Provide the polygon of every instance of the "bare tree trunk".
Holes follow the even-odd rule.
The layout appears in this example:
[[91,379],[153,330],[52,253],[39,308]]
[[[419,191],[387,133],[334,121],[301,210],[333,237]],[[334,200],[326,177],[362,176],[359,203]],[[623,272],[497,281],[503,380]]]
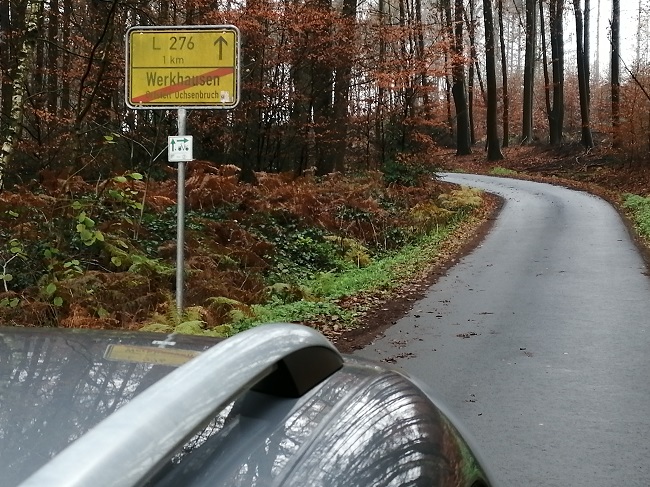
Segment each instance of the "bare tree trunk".
[[503,119],[503,141],[502,145],[504,148],[509,146],[509,103],[508,80],[507,60],[503,23],[503,4],[502,0],[498,0],[498,13],[499,33],[501,57],[501,69],[503,93],[503,111],[502,115]]
[[57,44],[58,40],[59,14],[59,4],[58,0],[50,0],[50,7],[48,11],[49,20],[48,25],[47,65],[48,66],[47,79],[47,109],[51,116],[56,115],[57,111],[59,97],[58,62],[58,58],[59,50]]
[[477,56],[476,57],[475,34],[475,0],[470,0],[469,2],[470,16],[468,30],[470,45],[470,57],[471,55],[468,77],[469,75],[468,86],[468,107],[470,131],[470,137],[472,145],[476,143],[474,116],[474,95],[475,63]]
[[590,126],[588,83],[585,54],[584,51],[584,28],[582,11],[580,4],[580,0],[573,0],[574,6],[576,26],[577,65],[578,72],[579,92],[582,127],[581,132],[581,143],[587,148],[592,148],[594,144]]
[[428,63],[425,54],[425,39],[423,22],[422,17],[422,4],[421,0],[415,0],[416,30],[417,28],[417,59],[419,64],[420,78],[420,82],[422,94],[422,103],[426,108],[429,104],[429,81],[426,67]]
[[539,6],[540,28],[542,48],[542,55],[544,79],[545,105],[549,123],[550,125],[551,117],[550,85],[549,71],[548,70],[547,47],[544,19],[543,1],[539,1]]
[[[639,0],[638,5],[637,35],[636,58],[636,64],[640,67],[642,59],[641,52],[642,37],[643,29],[642,25],[643,9],[643,0]],[[621,11],[619,6],[619,12]],[[619,25],[620,23],[620,18],[619,19]],[[619,13],[619,17],[620,17],[620,13]]]
[[465,21],[469,34],[470,40],[471,56],[474,64],[476,77],[477,77],[483,102],[486,103],[487,100],[483,81],[476,49],[475,36],[476,24],[476,20],[474,17],[474,0],[470,0],[471,12],[470,10],[471,22],[465,15]]
[[[313,61],[312,70],[312,104],[315,140],[314,142],[316,171],[317,175],[324,175],[332,172],[334,168],[333,147],[330,133],[328,134],[332,117],[332,105],[334,81],[334,73],[331,60],[325,55],[332,50],[331,42],[333,25],[329,23],[318,28],[316,34],[322,44],[326,45],[325,52],[320,52]],[[314,9],[319,15],[327,16],[332,6],[331,0],[314,0]]]
[[[242,43],[242,64],[246,66],[245,77],[242,81],[241,98],[241,109],[234,111],[234,131],[235,135],[234,146],[230,156],[230,162],[241,168],[240,179],[246,182],[255,182],[255,171],[259,170],[260,136],[262,120],[261,107],[263,79],[263,40],[265,32],[264,23],[259,12],[265,8],[264,0],[248,0],[245,7],[247,16],[251,22],[256,22],[259,27],[258,31],[250,29],[248,35],[243,36]],[[291,130],[296,126],[295,120],[298,110],[294,99],[290,109],[289,117],[291,121]],[[292,73],[296,93],[295,97],[300,99],[302,84],[296,81],[295,71],[301,70],[294,65]],[[289,153],[287,158],[296,164],[297,154],[300,148]],[[303,141],[300,134],[292,134],[296,145],[302,146]]]
[[0,191],[4,188],[5,175],[12,157],[20,141],[23,128],[25,97],[27,93],[26,87],[27,81],[32,72],[39,24],[41,19],[44,5],[43,0],[29,0],[26,7],[25,20],[25,33],[23,43],[18,55],[17,67],[13,79],[13,88],[10,118],[2,135],[3,141],[0,151]]
[[15,55],[14,42],[10,35],[12,12],[12,2],[9,0],[0,0],[0,31],[3,35],[0,35],[0,52],[1,90],[0,94],[1,102],[1,118],[3,125],[11,118],[12,96],[13,92],[11,78],[9,74],[13,69],[12,65],[16,56]]
[[550,0],[549,4],[550,16],[549,14],[552,58],[553,88],[553,105],[552,110],[549,114],[549,121],[550,143],[554,145],[560,144],[563,139],[564,108],[564,47],[563,24],[563,16],[564,0]]
[[[401,135],[399,145],[400,150],[406,150],[407,142],[410,138],[411,128],[408,124],[404,123],[410,116],[412,112],[412,101],[410,81],[410,75],[400,91],[403,101],[403,111],[401,123]],[[399,0],[399,23],[402,34],[399,41],[400,47],[400,58],[404,63],[409,57],[407,50],[407,40],[405,36],[407,20],[406,0]]]
[[583,35],[584,43],[584,65],[586,81],[586,85],[588,106],[591,106],[591,72],[590,35],[590,0],[584,0],[584,37]]
[[487,157],[489,161],[494,161],[503,159],[500,147],[498,133],[497,110],[496,66],[495,59],[494,26],[491,0],[483,0],[485,35],[486,63],[487,93]]
[[[596,43],[596,50],[594,63],[595,73],[595,77],[596,85],[598,85],[600,80],[600,43],[598,40]],[[600,32],[601,18],[601,0],[598,0],[597,7],[596,29],[597,35],[597,39]]]
[[618,149],[621,145],[620,120],[620,4],[619,0],[612,0],[611,48],[611,108],[613,139],[613,146]]
[[[67,78],[63,78],[61,84],[61,91],[60,98],[61,110],[65,115],[71,109],[70,92],[70,84]],[[71,31],[70,22],[63,22],[61,36],[62,45],[69,45],[71,41]],[[63,0],[63,19],[69,19],[72,14],[73,9],[72,4],[72,0]],[[71,63],[71,54],[65,49],[62,54],[62,66],[69,67]]]
[[[334,141],[332,170],[343,171],[347,146],[346,141],[349,123],[349,96],[353,58],[349,51],[342,58],[336,70],[334,82],[334,91],[333,112],[331,120],[331,130],[334,135]],[[344,0],[342,7],[342,23],[341,32],[337,37],[342,41],[341,45],[354,46],[354,31],[356,23],[357,7],[357,0]]]
[[454,25],[453,48],[452,71],[453,80],[452,93],[456,110],[457,134],[457,155],[467,155],[471,153],[471,139],[468,109],[465,91],[465,77],[463,57],[463,4],[462,0],[455,0],[454,13]]
[[533,139],[533,117],[534,83],[534,72],[536,44],[536,0],[526,0],[526,43],[524,69],[523,119],[522,124],[522,143],[530,143]]
[[[386,164],[385,138],[384,136],[383,121],[385,110],[385,102],[386,96],[385,89],[381,83],[377,91],[377,106],[375,124],[375,139],[379,154],[380,165]],[[386,0],[378,0],[378,7],[379,41],[378,51],[379,49],[379,56],[378,63],[382,70],[385,65],[386,61],[386,42],[384,38],[384,26],[386,23]]]

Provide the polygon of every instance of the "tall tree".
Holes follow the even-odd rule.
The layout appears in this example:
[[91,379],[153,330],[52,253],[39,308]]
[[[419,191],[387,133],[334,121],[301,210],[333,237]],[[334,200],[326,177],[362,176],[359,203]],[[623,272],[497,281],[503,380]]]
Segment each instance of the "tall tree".
[[503,0],[498,0],[498,14],[499,32],[501,61],[501,70],[503,94],[503,109],[502,113],[503,127],[503,147],[509,147],[509,101],[508,78],[508,69],[504,34],[503,11]]
[[613,140],[613,146],[617,148],[621,146],[620,121],[620,4],[619,0],[612,0],[611,46],[611,68],[610,72],[611,80],[611,109]]
[[452,91],[456,112],[456,125],[457,155],[467,155],[471,153],[471,139],[468,108],[466,96],[465,75],[465,67],[463,51],[463,4],[462,0],[455,0],[454,11],[454,24],[452,68],[452,72],[453,82]]
[[25,22],[25,32],[22,45],[18,53],[17,65],[13,76],[12,97],[10,116],[2,132],[2,145],[0,149],[0,190],[3,189],[6,171],[20,140],[23,129],[24,112],[27,94],[27,82],[32,73],[34,61],[35,50],[38,33],[38,26],[41,21],[44,5],[44,0],[28,0],[26,5]]
[[333,144],[332,146],[328,132],[332,115],[332,104],[334,80],[334,72],[332,65],[331,53],[333,48],[331,11],[332,5],[331,0],[309,0],[315,14],[322,18],[321,23],[314,30],[315,37],[320,40],[321,47],[319,51],[314,52],[311,69],[312,77],[311,95],[315,138],[315,159],[316,171],[318,175],[326,175],[334,170],[334,160],[332,156]]
[[552,60],[553,94],[553,103],[552,110],[548,112],[550,143],[554,145],[560,144],[563,138],[564,116],[565,107],[564,104],[564,43],[563,22],[564,0],[549,0],[549,9],[550,37]]
[[591,34],[590,36],[591,13],[590,0],[584,0],[584,31],[583,36],[584,42],[584,64],[586,83],[587,96],[588,106],[591,107],[591,52],[590,47],[591,45],[590,40]]
[[47,106],[51,116],[56,115],[58,100],[58,58],[59,50],[56,46],[58,41],[59,15],[59,4],[58,0],[50,0],[50,7],[48,10],[48,35],[47,58]]
[[546,33],[544,22],[544,1],[539,1],[540,34],[541,40],[542,61],[543,69],[545,102],[546,112],[548,115],[550,121],[551,108],[550,93],[550,80],[548,68],[547,50]]
[[340,41],[341,49],[349,47],[343,56],[339,56],[334,81],[334,91],[333,112],[331,120],[332,130],[334,137],[333,159],[330,169],[339,171],[343,169],[347,146],[346,141],[349,123],[349,97],[353,59],[352,55],[354,43],[354,32],[356,24],[357,6],[357,0],[343,0],[339,32],[337,36]]
[[[470,45],[470,63],[468,77],[468,107],[470,130],[470,136],[472,145],[476,142],[474,116],[474,110],[475,64],[477,60],[475,38],[476,37],[475,32],[476,27],[475,22],[475,0],[469,0],[469,22],[466,18],[466,22],[468,25],[468,34]],[[480,72],[476,73],[480,76]]]
[[[255,180],[254,172],[259,170],[260,154],[259,144],[262,119],[262,92],[264,71],[263,67],[266,26],[262,13],[266,2],[262,0],[248,0],[245,9],[246,15],[246,26],[242,41],[242,64],[246,66],[245,79],[242,80],[241,99],[241,109],[234,112],[236,138],[230,161],[241,168],[240,178],[244,181],[250,182]],[[302,115],[302,111],[294,104],[290,110],[290,117],[292,121]],[[300,137],[296,136],[298,146],[303,141]],[[295,153],[288,157],[295,161],[297,157]],[[296,81],[296,91],[303,85]],[[296,152],[301,153],[299,148]]]
[[594,144],[590,126],[589,99],[588,88],[587,69],[586,65],[588,61],[585,56],[584,47],[584,38],[585,34],[584,27],[584,23],[580,0],[573,0],[576,26],[576,49],[578,78],[581,119],[582,123],[581,130],[581,143],[587,148],[592,148]]
[[483,5],[485,36],[486,73],[487,83],[487,158],[491,161],[502,160],[503,156],[501,152],[498,133],[497,111],[497,96],[496,73],[495,51],[494,34],[494,26],[491,0],[483,0]]
[[422,15],[422,4],[421,0],[415,0],[416,32],[417,37],[416,58],[419,66],[420,76],[420,82],[422,94],[422,104],[427,107],[429,103],[429,81],[427,73],[427,68],[429,61],[426,55],[425,48],[426,44],[425,40],[424,27]]
[[525,10],[526,24],[526,42],[524,68],[524,79],[522,135],[522,143],[528,143],[532,142],[533,136],[533,117],[534,83],[534,72],[536,48],[536,39],[537,35],[536,28],[536,0],[526,0]]
[[[600,43],[598,40],[596,43],[595,52],[594,67],[596,82],[597,84],[600,80]],[[601,18],[601,0],[597,0],[596,28],[597,38],[600,32]]]
[[[24,11],[25,4],[22,2],[13,2],[10,0],[0,0],[0,61],[1,87],[0,95],[1,101],[1,108],[2,124],[8,123],[11,116],[13,84],[10,73],[15,70],[16,56],[18,48],[15,28],[23,23]],[[18,10],[20,6],[24,10]]]
[[[377,89],[377,105],[375,119],[375,130],[374,139],[378,148],[379,158],[379,162],[382,166],[387,160],[385,142],[385,134],[383,121],[384,117],[386,101],[386,90],[383,83],[379,82]],[[378,31],[379,35],[378,44],[378,64],[382,71],[386,62],[387,54],[386,56],[387,47],[384,33],[386,24],[388,23],[387,14],[387,1],[383,0],[378,0]]]

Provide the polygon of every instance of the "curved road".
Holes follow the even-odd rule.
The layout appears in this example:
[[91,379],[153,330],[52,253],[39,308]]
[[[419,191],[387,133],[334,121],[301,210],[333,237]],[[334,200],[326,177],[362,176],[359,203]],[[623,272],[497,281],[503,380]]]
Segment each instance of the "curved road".
[[498,486],[611,487],[620,485],[646,487],[650,485],[650,284],[645,265],[618,214],[605,201],[587,194],[540,183],[471,175],[445,174],[446,181],[478,187],[502,196],[507,201],[493,228],[480,247],[459,262],[429,290],[425,299],[415,303],[410,313],[356,355],[389,362],[426,383],[454,413],[474,438]]

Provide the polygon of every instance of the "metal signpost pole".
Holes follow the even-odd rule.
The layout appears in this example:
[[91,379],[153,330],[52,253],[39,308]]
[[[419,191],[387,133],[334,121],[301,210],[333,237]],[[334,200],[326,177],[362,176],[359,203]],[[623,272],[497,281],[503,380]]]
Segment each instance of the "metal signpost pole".
[[134,26],[127,30],[125,60],[126,58],[125,99],[127,106],[134,109],[176,109],[178,116],[178,136],[168,136],[168,161],[177,163],[177,244],[176,267],[176,307],[180,318],[184,307],[185,181],[186,163],[193,160],[193,138],[186,133],[187,109],[234,109],[240,101],[240,36],[237,27],[230,25],[207,25],[203,26]]
[[[184,232],[185,208],[185,179],[186,161],[179,161],[177,168],[177,242],[176,265],[176,306],[179,319],[183,311],[184,299],[184,245],[185,241]],[[187,112],[185,108],[178,108],[177,114],[178,136],[186,136],[186,120]]]

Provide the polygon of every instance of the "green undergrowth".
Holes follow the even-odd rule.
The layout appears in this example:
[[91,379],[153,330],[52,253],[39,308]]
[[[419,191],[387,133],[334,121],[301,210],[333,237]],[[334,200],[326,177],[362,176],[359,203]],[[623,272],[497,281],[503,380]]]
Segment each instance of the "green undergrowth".
[[38,185],[15,188],[0,194],[0,325],[129,329],[225,336],[264,322],[336,323],[340,326],[353,326],[360,310],[349,302],[362,294],[389,291],[425,268],[435,257],[441,243],[465,217],[481,204],[480,192],[466,188],[450,189],[422,170],[392,173],[392,179],[379,172],[297,178],[292,174],[256,174],[256,184],[240,183],[237,167],[195,162],[188,168],[185,225],[185,309],[179,314],[175,306],[176,207],[173,181],[155,181],[140,173],[127,173],[91,183],[76,176],[64,180],[51,173]]
[[490,172],[491,175],[500,176],[512,176],[517,174],[517,171],[512,170],[507,168],[497,166],[491,169]]
[[632,194],[623,194],[623,206],[628,212],[632,220],[635,227],[641,236],[646,239],[650,239],[650,198]]
[[423,236],[413,243],[386,255],[364,267],[356,267],[340,272],[328,272],[320,273],[300,286],[302,298],[292,302],[285,302],[280,299],[275,299],[263,305],[252,306],[250,316],[241,316],[231,324],[234,333],[265,323],[274,322],[292,322],[333,323],[344,328],[354,327],[358,316],[364,309],[343,308],[338,304],[341,299],[366,293],[389,292],[399,286],[431,265],[439,254],[441,245],[468,216],[469,212],[460,212],[453,220]]

